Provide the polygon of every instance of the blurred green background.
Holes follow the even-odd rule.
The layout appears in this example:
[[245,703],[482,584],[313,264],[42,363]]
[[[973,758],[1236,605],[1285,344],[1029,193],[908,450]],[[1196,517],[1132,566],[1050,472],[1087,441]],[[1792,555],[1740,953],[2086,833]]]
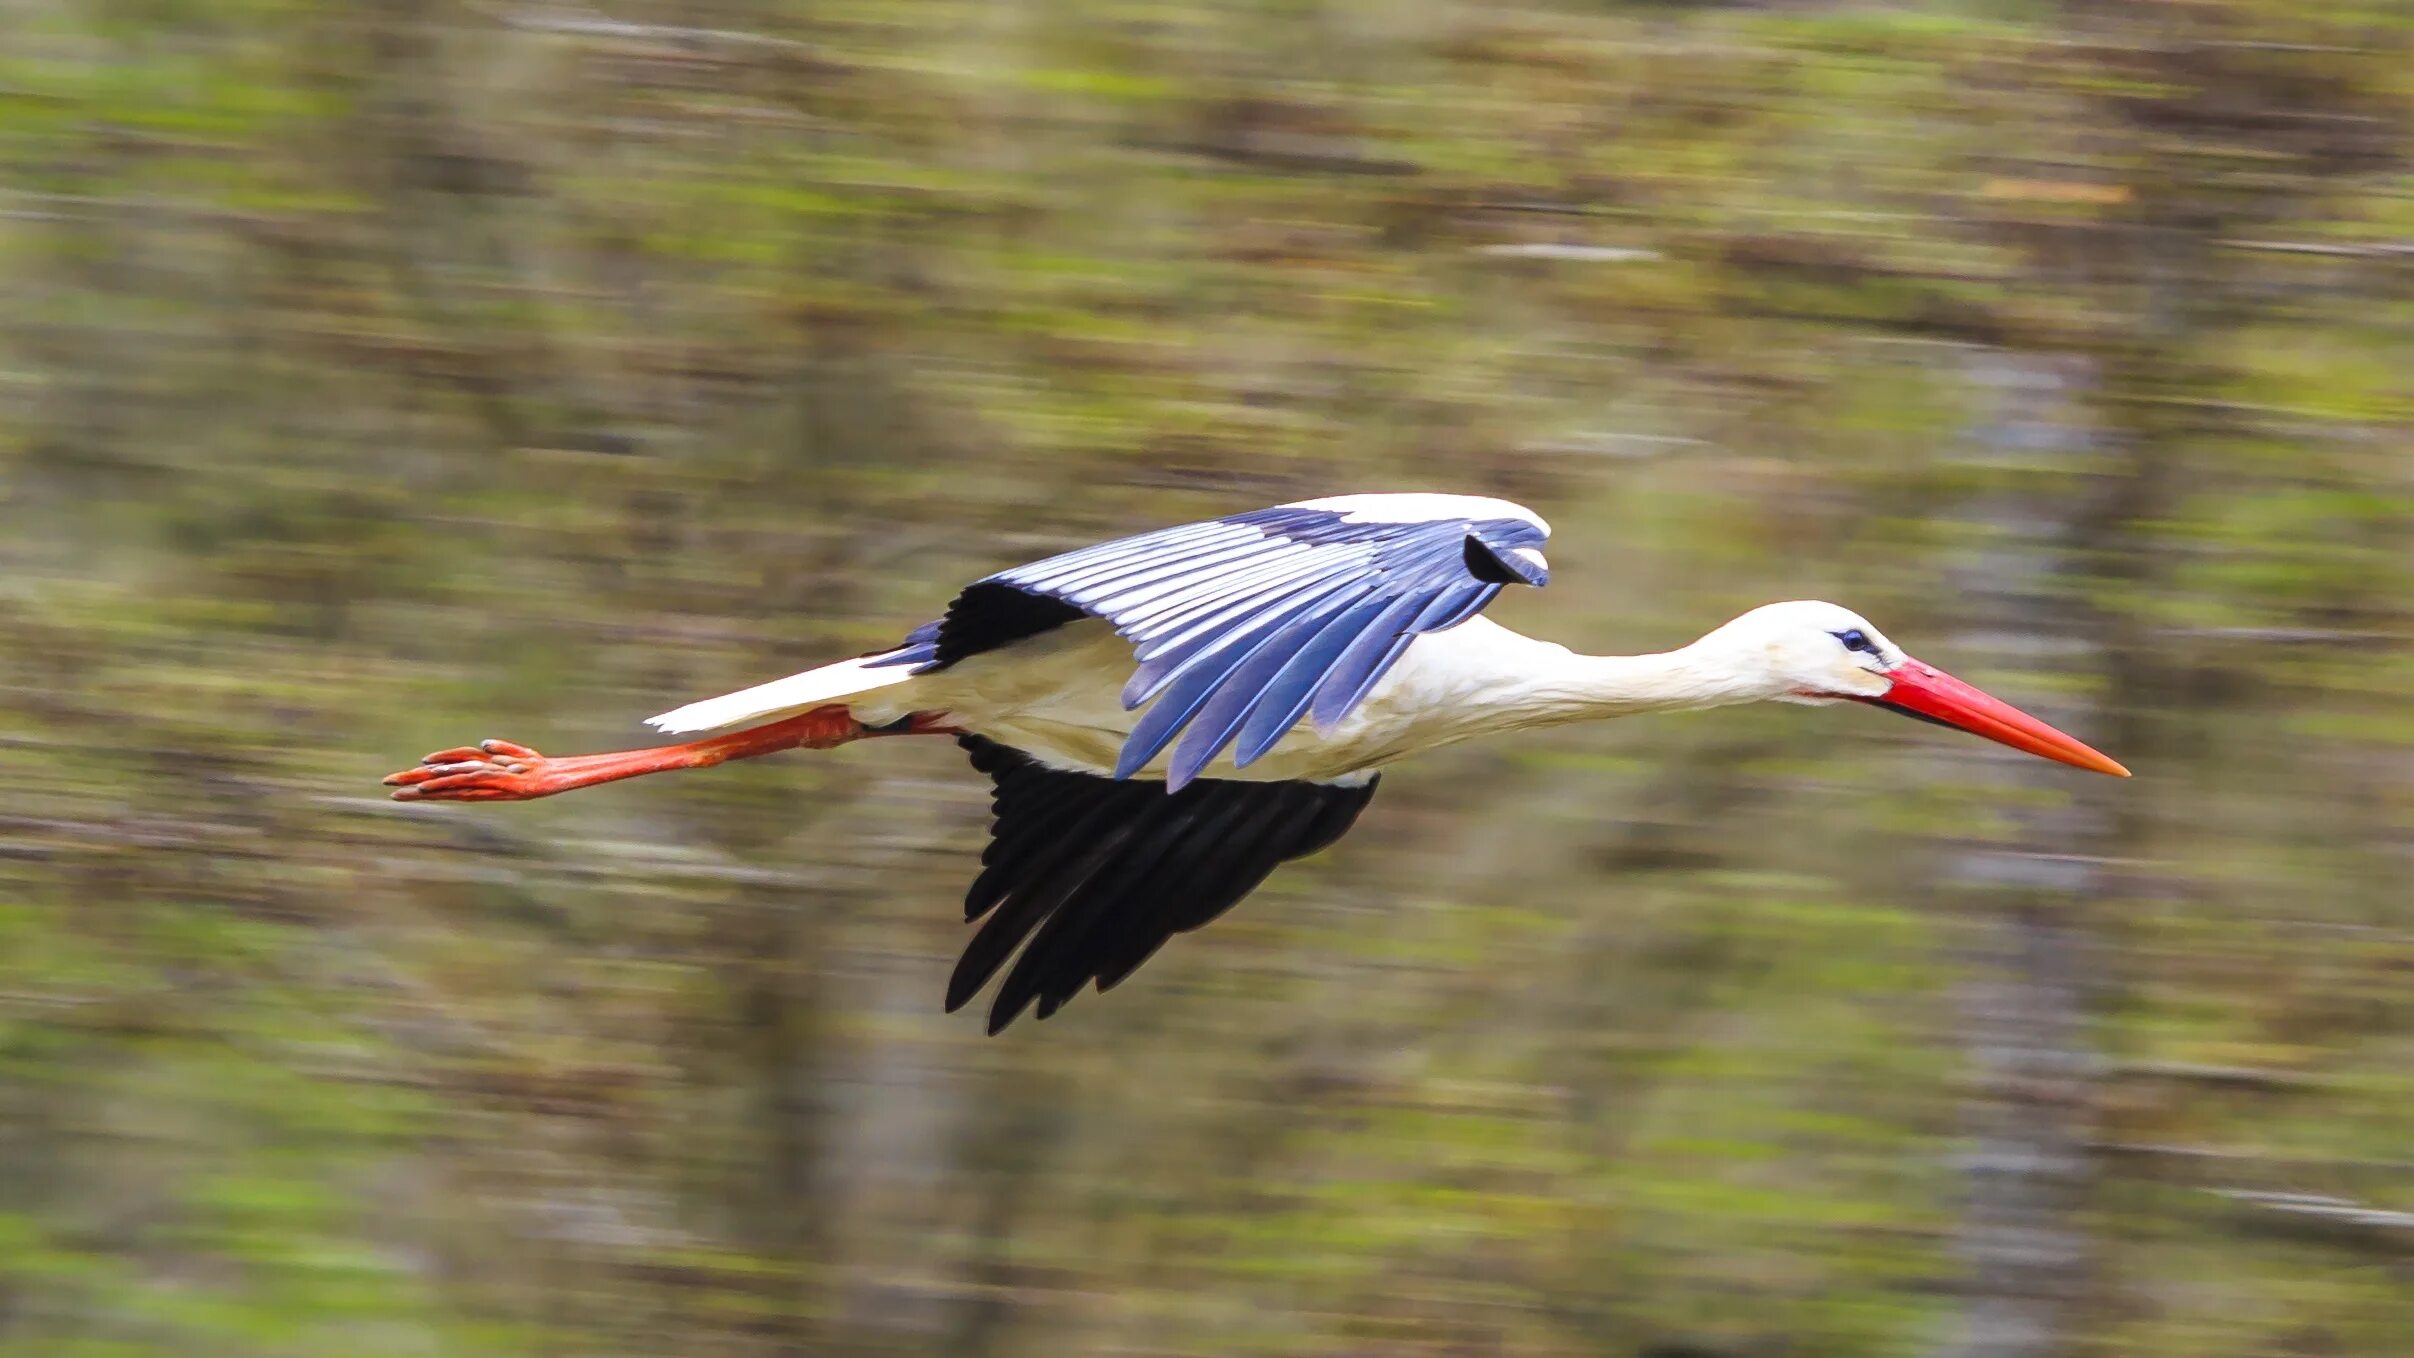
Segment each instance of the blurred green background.
[[[23,1355],[1635,1355],[1653,1358],[2414,1353],[2414,173],[2414,7],[2401,1],[1241,0],[0,0],[0,1345]],[[2116,784],[1863,710],[1746,710],[1630,721],[1447,752],[1396,770],[1357,831],[1105,996],[993,1041],[939,1007],[988,794],[945,742],[874,742],[512,807],[396,807],[374,781],[431,748],[496,734],[560,753],[637,743],[636,717],[893,640],[975,575],[1093,538],[1305,496],[1383,488],[1507,494],[1554,521],[1556,584],[1503,599],[1495,618],[1589,651],[1662,649],[1766,600],[1824,596],[2131,764]]]

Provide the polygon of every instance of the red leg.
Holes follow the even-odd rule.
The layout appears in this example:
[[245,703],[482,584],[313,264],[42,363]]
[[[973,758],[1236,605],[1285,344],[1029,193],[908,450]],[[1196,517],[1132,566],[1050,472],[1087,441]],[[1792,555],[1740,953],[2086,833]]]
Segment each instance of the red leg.
[[511,742],[496,740],[431,753],[417,767],[386,776],[384,783],[395,788],[395,800],[528,800],[634,776],[677,769],[700,768],[795,748],[825,748],[876,735],[945,733],[948,729],[928,714],[917,714],[898,727],[873,729],[859,725],[844,705],[830,705],[768,724],[685,743],[634,750],[552,758]]

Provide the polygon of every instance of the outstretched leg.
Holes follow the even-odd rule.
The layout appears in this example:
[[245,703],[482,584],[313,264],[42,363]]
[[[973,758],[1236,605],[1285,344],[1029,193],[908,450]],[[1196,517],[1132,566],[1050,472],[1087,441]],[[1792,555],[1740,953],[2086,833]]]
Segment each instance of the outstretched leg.
[[579,756],[549,757],[509,741],[495,740],[431,753],[417,767],[386,776],[395,800],[527,800],[630,777],[677,769],[700,768],[795,748],[826,748],[878,735],[946,733],[949,729],[931,714],[916,714],[890,726],[870,729],[858,723],[844,705],[829,705],[771,723],[681,744]]

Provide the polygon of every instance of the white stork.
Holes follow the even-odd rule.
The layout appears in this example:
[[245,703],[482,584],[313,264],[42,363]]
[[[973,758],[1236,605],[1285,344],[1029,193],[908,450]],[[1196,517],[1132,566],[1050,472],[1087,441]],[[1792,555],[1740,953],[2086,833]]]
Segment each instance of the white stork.
[[1251,891],[1277,864],[1326,848],[1355,822],[1386,766],[1406,756],[1478,736],[1643,712],[1707,708],[1765,700],[1819,705],[1847,698],[1961,729],[2063,764],[2125,778],[2127,769],[2081,742],[1906,654],[1858,614],[1826,602],[1779,602],[1751,610],[1676,651],[1632,656],[1584,656],[1476,616],[1507,584],[1544,585],[1547,524],[1530,510],[1500,499],[1432,494],[1368,494],[1309,500],[1110,541],[981,578],[895,647],[678,708],[649,720],[664,733],[724,733],[642,750],[554,758],[501,739],[438,752],[386,780],[399,800],[525,800],[643,774],[886,735],[952,735],[994,783],[994,831],[965,904],[968,921],[988,917],[953,972],[946,1008],[960,1008],[1021,949],[990,1010],[993,1034],[1035,1001],[1043,1020],[1086,985],[1113,988],[1175,933],[1202,927]]

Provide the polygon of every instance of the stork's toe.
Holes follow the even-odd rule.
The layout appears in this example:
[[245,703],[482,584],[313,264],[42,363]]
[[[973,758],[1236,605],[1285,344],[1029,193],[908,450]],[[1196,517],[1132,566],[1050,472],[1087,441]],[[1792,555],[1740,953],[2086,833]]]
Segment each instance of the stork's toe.
[[546,758],[531,748],[507,741],[488,740],[475,747],[457,747],[430,753],[416,767],[387,775],[381,782],[396,789],[391,795],[394,800],[524,800],[547,794],[540,778]]

